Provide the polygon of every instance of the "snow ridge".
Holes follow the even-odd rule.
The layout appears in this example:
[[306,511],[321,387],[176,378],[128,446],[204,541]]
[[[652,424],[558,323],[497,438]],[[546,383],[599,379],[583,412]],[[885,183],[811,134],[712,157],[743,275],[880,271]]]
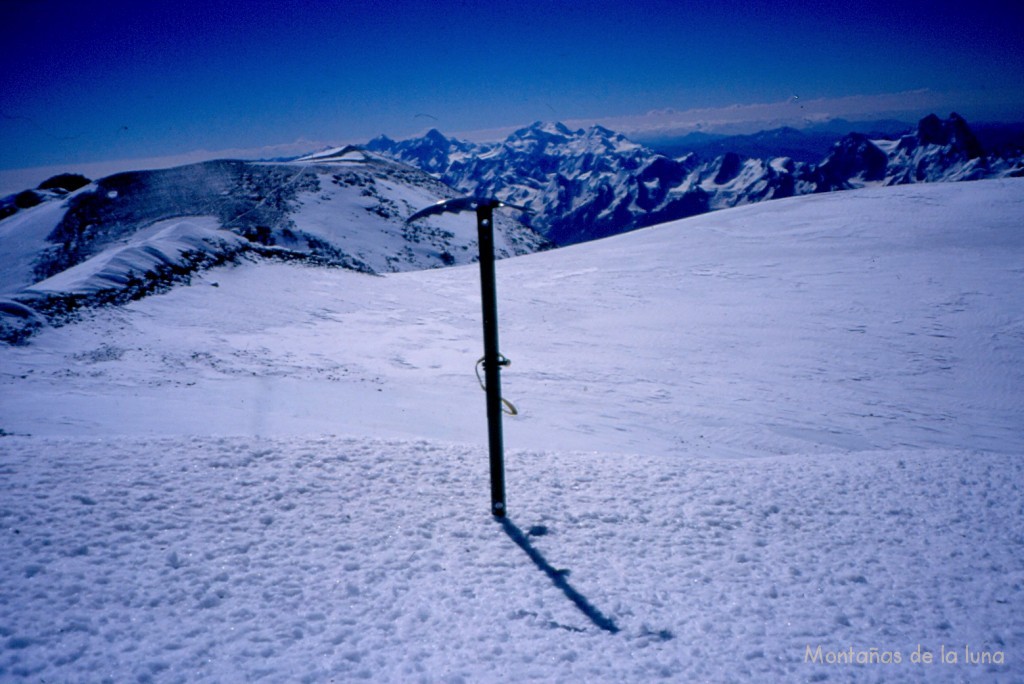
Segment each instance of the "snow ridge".
[[[267,163],[220,160],[163,170],[126,172],[101,179],[71,193],[53,193],[36,205],[19,211],[0,222],[0,298],[0,340],[23,341],[35,328],[41,314],[56,324],[78,307],[135,299],[177,282],[185,282],[198,270],[241,258],[296,259],[368,273],[385,273],[470,263],[476,259],[476,229],[473,221],[451,216],[435,217],[409,227],[404,219],[422,207],[456,195],[454,191],[418,169],[363,150],[349,147],[327,150],[291,162]],[[495,244],[498,258],[536,251],[548,245],[543,237],[501,213],[495,219]]]

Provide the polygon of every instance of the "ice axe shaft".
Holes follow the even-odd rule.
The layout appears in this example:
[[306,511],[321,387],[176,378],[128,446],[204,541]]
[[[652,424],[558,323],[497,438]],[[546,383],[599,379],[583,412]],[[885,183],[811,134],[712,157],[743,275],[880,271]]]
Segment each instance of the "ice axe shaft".
[[427,216],[449,212],[455,213],[475,209],[477,221],[484,344],[484,364],[491,489],[491,514],[501,519],[506,516],[505,482],[503,453],[502,402],[500,379],[500,367],[508,363],[499,352],[493,224],[493,211],[495,207],[506,206],[523,211],[522,207],[506,204],[494,198],[466,197],[443,201],[415,213],[406,221],[411,222]]
[[493,209],[490,205],[480,204],[476,208],[477,216],[484,348],[484,368],[486,391],[486,407],[488,423],[488,435],[490,462],[492,514],[503,518],[506,513],[503,450],[503,438],[498,331],[495,264],[493,238]]

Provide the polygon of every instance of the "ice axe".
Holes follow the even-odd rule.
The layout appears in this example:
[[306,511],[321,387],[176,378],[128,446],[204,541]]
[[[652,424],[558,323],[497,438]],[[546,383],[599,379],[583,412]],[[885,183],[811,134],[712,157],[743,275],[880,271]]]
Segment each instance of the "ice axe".
[[484,341],[484,356],[482,360],[484,368],[490,464],[492,515],[501,518],[506,517],[502,424],[502,401],[500,383],[500,368],[509,364],[508,360],[499,352],[493,226],[493,209],[500,207],[506,207],[525,212],[525,208],[509,204],[493,198],[481,197],[462,197],[442,201],[421,210],[409,217],[406,222],[411,223],[422,218],[438,214],[475,210],[477,219]]

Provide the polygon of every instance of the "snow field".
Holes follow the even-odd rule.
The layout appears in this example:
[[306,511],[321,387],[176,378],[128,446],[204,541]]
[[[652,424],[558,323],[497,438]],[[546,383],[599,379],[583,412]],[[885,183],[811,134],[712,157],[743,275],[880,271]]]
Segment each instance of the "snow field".
[[[503,375],[503,392],[522,412],[506,425],[509,446],[534,449],[720,455],[813,453],[912,448],[968,448],[1019,453],[1024,444],[1024,326],[1018,314],[1024,293],[1020,256],[1024,248],[1024,202],[1019,179],[867,190],[780,201],[729,210],[589,244],[498,262],[500,348],[514,363]],[[337,433],[474,442],[486,440],[473,364],[481,353],[478,273],[474,266],[377,277],[267,262],[210,271],[195,284],[38,335],[29,347],[4,349],[0,413],[5,431],[38,435],[179,434],[248,435]]]
[[[482,681],[514,674],[528,681],[772,680],[807,681],[976,681],[978,677],[1014,678],[1024,640],[1024,593],[1022,463],[1015,456],[931,451],[869,453],[833,458],[794,456],[727,460],[511,450],[508,460],[511,519],[538,553],[621,631],[613,634],[594,625],[487,514],[486,457],[480,448],[432,442],[363,439],[139,438],[115,440],[9,438],[3,441],[3,553],[0,674],[37,681]],[[805,662],[805,649],[912,652],[919,644],[937,653],[940,647],[1004,653],[1004,665],[818,664]]]
[[[484,399],[471,369],[480,354],[479,286],[475,266],[377,277],[292,264],[250,263],[204,272],[192,284],[36,334],[28,345],[0,351],[0,681],[484,681],[514,676],[530,681],[1020,681],[1024,648],[1024,322],[1024,193],[1020,178],[1000,181],[863,190],[749,206],[497,264],[501,349],[514,363],[503,375],[503,390],[521,414],[505,421],[510,529],[489,517]],[[959,662],[911,662],[918,647],[931,654],[959,653]]]

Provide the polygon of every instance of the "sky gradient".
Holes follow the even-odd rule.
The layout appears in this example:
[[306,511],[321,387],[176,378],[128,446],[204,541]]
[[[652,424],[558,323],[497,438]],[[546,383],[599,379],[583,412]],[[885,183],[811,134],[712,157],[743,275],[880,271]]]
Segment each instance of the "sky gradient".
[[864,118],[903,111],[910,115],[957,111],[970,120],[1024,120],[1024,11],[1019,2],[873,2],[704,2],[641,0],[626,2],[292,2],[204,0],[81,3],[58,0],[5,0],[0,25],[0,170],[130,159],[297,153],[329,144],[364,141],[381,133],[401,139],[435,127],[446,133],[478,138],[536,121],[600,122],[620,129],[667,126],[712,129],[722,113],[757,124],[793,112],[794,116]]

